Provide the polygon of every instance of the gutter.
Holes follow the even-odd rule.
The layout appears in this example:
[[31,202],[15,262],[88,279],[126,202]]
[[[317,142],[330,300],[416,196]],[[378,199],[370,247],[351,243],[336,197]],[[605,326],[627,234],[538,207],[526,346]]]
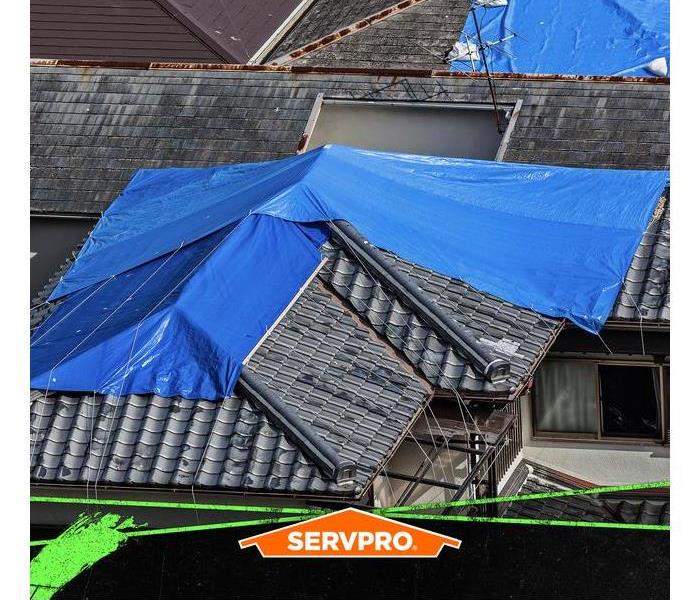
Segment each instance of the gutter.
[[[273,72],[298,74],[361,75],[393,77],[438,78],[452,79],[487,80],[486,74],[478,72],[469,73],[440,70],[401,68],[322,67],[314,66],[201,63],[170,62],[106,61],[61,59],[46,59],[36,58],[30,60],[30,67],[63,67],[150,70],[221,71]],[[498,80],[541,81],[564,81],[598,83],[624,83],[642,85],[670,85],[670,78],[664,77],[601,76],[544,74],[506,73],[491,73],[491,79]]]
[[356,475],[357,466],[352,461],[341,459],[335,450],[323,440],[319,438],[317,433],[297,416],[295,412],[286,405],[248,367],[244,366],[241,372],[238,385],[247,397],[254,402],[257,407],[263,410],[270,419],[285,432],[320,469],[324,475],[332,478],[339,485],[352,483]]
[[329,225],[334,234],[359,257],[366,266],[380,276],[383,282],[395,291],[411,308],[419,313],[422,319],[434,329],[455,348],[471,361],[476,370],[491,382],[503,381],[510,375],[510,363],[496,356],[488,347],[483,346],[471,333],[459,327],[438,307],[425,299],[423,292],[410,280],[390,266],[384,257],[365,240],[353,226],[344,221],[332,221]]

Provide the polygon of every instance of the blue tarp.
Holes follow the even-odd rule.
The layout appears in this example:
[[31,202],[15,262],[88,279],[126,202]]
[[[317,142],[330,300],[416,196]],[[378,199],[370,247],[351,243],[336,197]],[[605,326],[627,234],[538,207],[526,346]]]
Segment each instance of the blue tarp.
[[[141,170],[103,216],[74,264],[51,296],[68,298],[32,337],[32,387],[122,393],[146,392],[216,399],[231,391],[242,361],[320,262],[318,248],[327,235],[321,223],[339,218],[350,222],[375,245],[521,306],[552,316],[566,317],[589,331],[599,331],[609,314],[639,241],[668,179],[667,171],[580,169],[383,153],[330,145],[295,157],[271,162],[193,169]],[[169,291],[181,272],[193,274],[170,296]],[[100,330],[84,342],[79,341],[96,327]],[[117,309],[108,326],[100,321]]]
[[[482,42],[486,44],[507,40],[485,50],[491,72],[507,72],[537,74],[612,75],[642,76],[663,75],[661,68],[663,58],[670,69],[670,0],[590,0],[583,2],[568,0],[509,0],[505,6],[477,7],[474,13],[480,24]],[[459,41],[477,44],[476,27],[471,12]],[[452,62],[452,70],[472,71],[471,60]],[[483,63],[476,62],[476,70],[484,70]]]
[[253,215],[197,241],[69,296],[33,335],[31,345],[31,386],[40,390],[91,391],[107,394],[154,393],[165,397],[180,396],[192,399],[221,399],[232,393],[244,359],[273,323],[319,264],[321,257],[318,248],[327,238],[326,226],[304,225],[260,215]]

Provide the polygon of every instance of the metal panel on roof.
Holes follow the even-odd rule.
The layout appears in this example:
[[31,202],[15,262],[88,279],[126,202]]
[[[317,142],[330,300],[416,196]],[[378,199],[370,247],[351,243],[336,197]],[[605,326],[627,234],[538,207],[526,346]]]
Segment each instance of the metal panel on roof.
[[51,0],[32,0],[30,16],[30,53],[33,58],[55,58],[120,61],[146,61],[163,60],[201,62],[222,62],[222,57],[209,47],[183,24],[165,11],[159,3],[152,0],[68,0],[58,3]]
[[163,2],[181,14],[192,24],[204,32],[209,39],[213,40],[225,50],[227,62],[247,63],[255,53],[269,38],[299,4],[300,0],[257,0],[253,3],[249,0],[167,0]]

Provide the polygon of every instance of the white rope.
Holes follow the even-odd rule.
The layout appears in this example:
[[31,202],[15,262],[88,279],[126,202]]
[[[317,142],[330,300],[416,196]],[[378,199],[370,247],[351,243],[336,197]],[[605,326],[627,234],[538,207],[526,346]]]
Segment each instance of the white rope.
[[29,345],[32,347],[35,345],[52,330],[74,312],[88,300],[96,293],[102,289],[105,285],[114,279],[115,275],[112,275],[107,279],[98,287],[95,289],[78,304],[44,332],[35,340]]
[[389,476],[387,472],[384,463],[383,465],[382,463],[381,468],[383,472],[390,492],[392,497],[393,497],[393,506],[396,506],[398,504],[398,500],[394,492],[390,477]]
[[[199,262],[195,265],[167,292],[162,297],[148,312],[139,322],[135,330],[128,359],[123,367],[124,371],[119,393],[117,399],[121,397],[125,381],[128,374],[133,351],[138,333],[141,326],[150,315],[178,288],[238,229],[243,220],[242,218],[220,241],[215,244]],[[114,416],[116,412],[116,407],[111,419],[107,437],[96,475],[95,484],[95,492],[97,492],[97,487],[103,460],[108,446],[111,435]],[[159,268],[160,268],[176,254],[183,247],[184,241],[180,245]]]
[[429,463],[433,474],[433,478],[437,480],[437,478],[433,461],[425,451],[422,447],[422,444],[415,437],[412,431],[409,428],[408,434],[412,439],[415,443],[419,450],[421,451],[425,458]]

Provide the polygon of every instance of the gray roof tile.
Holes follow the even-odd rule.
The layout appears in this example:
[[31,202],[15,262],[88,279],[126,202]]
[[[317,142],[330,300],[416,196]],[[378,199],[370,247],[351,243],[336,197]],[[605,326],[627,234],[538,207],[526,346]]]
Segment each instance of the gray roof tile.
[[[593,522],[613,522],[660,525],[668,525],[670,521],[670,500],[662,495],[619,495],[607,493],[598,495],[586,495],[510,502],[505,507],[502,516],[510,518],[523,518],[553,520],[571,520]],[[553,472],[538,465],[521,462],[513,476],[513,480],[522,480],[515,491],[508,491],[509,495],[539,494],[577,489],[562,479],[556,477]]]
[[520,308],[477,290],[459,280],[443,276],[417,265],[409,263],[386,251],[380,251],[392,267],[409,278],[424,294],[429,303],[435,304],[457,324],[472,333],[482,344],[487,346],[499,357],[509,361],[512,375],[503,383],[491,383],[476,372],[468,359],[451,347],[398,297],[387,286],[367,272],[360,259],[336,240],[323,248],[328,260],[320,275],[371,324],[376,333],[384,337],[436,387],[476,393],[493,393],[513,395],[526,380],[561,327],[561,320],[544,317],[531,310]]
[[[424,405],[429,387],[414,375],[335,298],[319,280],[312,282],[247,365],[270,389],[341,456],[358,464],[356,488],[343,488],[321,474],[319,470],[258,407],[244,397],[234,396],[219,403],[133,395],[125,397],[67,395],[33,390],[31,414],[32,476],[35,481],[93,482],[99,468],[101,483],[150,485],[216,487],[239,490],[270,490],[333,495],[353,495],[367,484]],[[308,323],[327,323],[334,335],[321,335]],[[358,352],[346,353],[346,344],[356,345]]]
[[667,190],[635,254],[611,315],[610,320],[638,320],[656,322],[670,322],[670,195]]

